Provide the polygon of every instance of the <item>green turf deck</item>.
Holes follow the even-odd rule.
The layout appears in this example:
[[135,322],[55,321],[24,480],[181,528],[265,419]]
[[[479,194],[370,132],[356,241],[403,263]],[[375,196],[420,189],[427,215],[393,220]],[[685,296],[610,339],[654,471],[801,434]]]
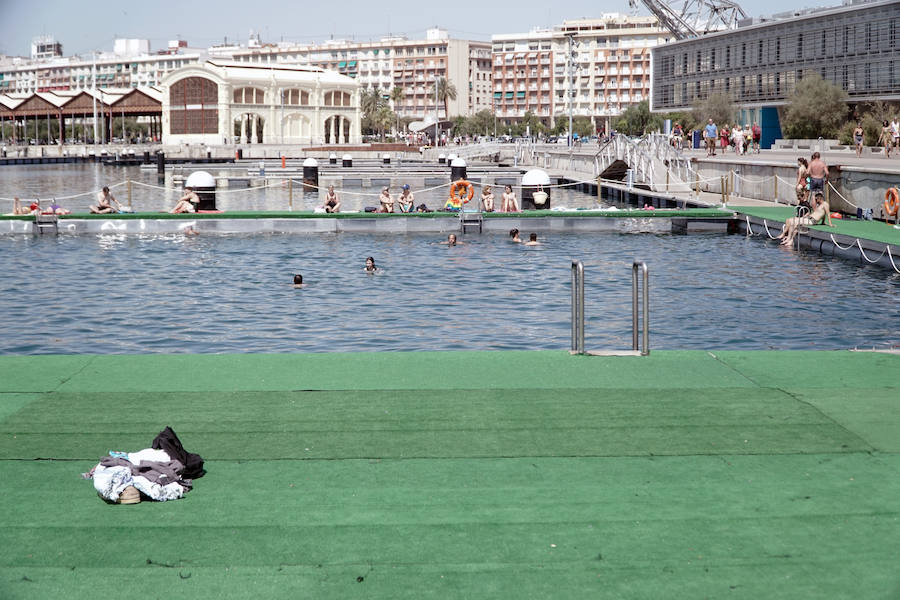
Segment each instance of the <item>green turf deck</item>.
[[[900,592],[900,354],[842,352],[727,352],[671,351],[643,357],[573,357],[564,352],[379,353],[288,355],[0,356],[0,598],[95,598],[123,589],[135,597],[264,598],[896,598]],[[78,476],[109,449],[135,450],[146,445],[163,426],[172,425],[189,449],[204,455],[209,472],[182,501],[106,506]]]
[[[458,213],[442,212],[438,211],[425,213],[384,213],[348,212],[332,214],[309,211],[227,211],[219,213],[192,213],[172,214],[165,212],[145,212],[106,214],[75,213],[61,216],[61,220],[77,219],[98,220],[172,219],[310,219],[365,219],[444,218],[458,218]],[[517,213],[484,213],[484,217],[490,219],[551,217],[616,218],[634,218],[636,214],[643,218],[693,217],[697,218],[726,217],[733,214],[729,211],[711,208],[689,208],[648,211],[599,211],[577,210],[562,211],[544,210],[525,211]],[[10,220],[33,221],[32,215],[17,216],[9,215],[0,215],[0,220]]]
[[[809,227],[813,230],[827,232],[894,245],[900,246],[900,230],[893,228],[892,224],[886,224],[882,221],[868,221],[849,218],[845,219],[832,219],[835,228],[830,228],[825,225]],[[765,219],[773,223],[779,223],[775,229],[780,230],[780,224],[796,214],[796,208],[783,206],[773,207],[741,207],[734,207],[737,212],[761,219]]]

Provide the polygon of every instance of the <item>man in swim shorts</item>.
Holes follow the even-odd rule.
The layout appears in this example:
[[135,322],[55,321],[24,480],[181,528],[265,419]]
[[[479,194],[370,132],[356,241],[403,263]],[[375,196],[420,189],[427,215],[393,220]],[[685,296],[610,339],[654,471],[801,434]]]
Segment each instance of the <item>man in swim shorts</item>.
[[811,158],[808,169],[808,173],[810,180],[809,194],[813,197],[818,191],[824,194],[825,184],[827,180],[828,168],[826,164],[821,158],[819,152],[814,152]]
[[[98,204],[90,206],[90,212],[94,214],[108,214],[122,211],[122,206],[114,197],[110,192],[108,187],[104,186],[98,196]],[[116,208],[113,208],[112,204],[116,204]]]

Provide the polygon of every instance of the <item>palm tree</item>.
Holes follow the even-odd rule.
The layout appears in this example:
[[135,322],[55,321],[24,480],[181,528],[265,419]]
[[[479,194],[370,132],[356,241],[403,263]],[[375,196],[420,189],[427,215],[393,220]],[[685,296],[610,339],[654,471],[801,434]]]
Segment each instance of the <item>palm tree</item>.
[[370,90],[365,90],[361,92],[360,103],[360,107],[365,116],[373,116],[384,103],[383,97],[377,88],[374,88]]
[[397,106],[404,97],[405,91],[403,87],[396,86],[392,88],[390,94],[390,98],[393,103],[393,108],[397,116],[397,130],[398,134],[400,133],[399,116],[399,111],[397,110]]
[[443,102],[445,110],[445,118],[449,119],[449,101],[457,99],[457,91],[454,84],[445,77],[436,80],[435,84],[437,87],[437,96],[439,101]]

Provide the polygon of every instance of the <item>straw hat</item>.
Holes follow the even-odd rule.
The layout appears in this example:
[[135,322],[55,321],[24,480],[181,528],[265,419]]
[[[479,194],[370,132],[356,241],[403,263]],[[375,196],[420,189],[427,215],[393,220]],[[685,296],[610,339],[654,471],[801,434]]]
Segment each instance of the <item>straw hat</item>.
[[124,489],[117,502],[120,504],[135,504],[141,502],[140,492],[133,486],[129,486]]

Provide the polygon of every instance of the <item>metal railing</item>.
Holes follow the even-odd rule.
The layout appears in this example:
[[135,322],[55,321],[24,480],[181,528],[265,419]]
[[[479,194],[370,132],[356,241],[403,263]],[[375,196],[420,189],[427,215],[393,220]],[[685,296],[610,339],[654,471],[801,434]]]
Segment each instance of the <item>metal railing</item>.
[[[641,356],[646,356],[650,354],[649,343],[649,282],[648,269],[646,263],[635,261],[632,266],[632,309],[633,351],[640,350]],[[638,272],[640,269],[643,275],[642,298],[643,346],[639,348],[638,330],[639,326],[638,309],[638,296],[639,281]]]
[[572,344],[571,353],[576,354],[585,354],[584,323],[584,267],[581,261],[573,260],[571,268],[572,270]]
[[[621,354],[646,356],[650,354],[649,341],[649,279],[648,268],[645,262],[635,261],[632,266],[632,352],[609,352],[589,353],[612,355]],[[573,260],[571,265],[572,287],[571,311],[572,317],[571,347],[570,354],[586,355],[585,346],[585,310],[584,287],[584,267],[581,261]],[[642,335],[639,335],[639,329],[642,329]],[[640,271],[643,277],[638,277]]]

